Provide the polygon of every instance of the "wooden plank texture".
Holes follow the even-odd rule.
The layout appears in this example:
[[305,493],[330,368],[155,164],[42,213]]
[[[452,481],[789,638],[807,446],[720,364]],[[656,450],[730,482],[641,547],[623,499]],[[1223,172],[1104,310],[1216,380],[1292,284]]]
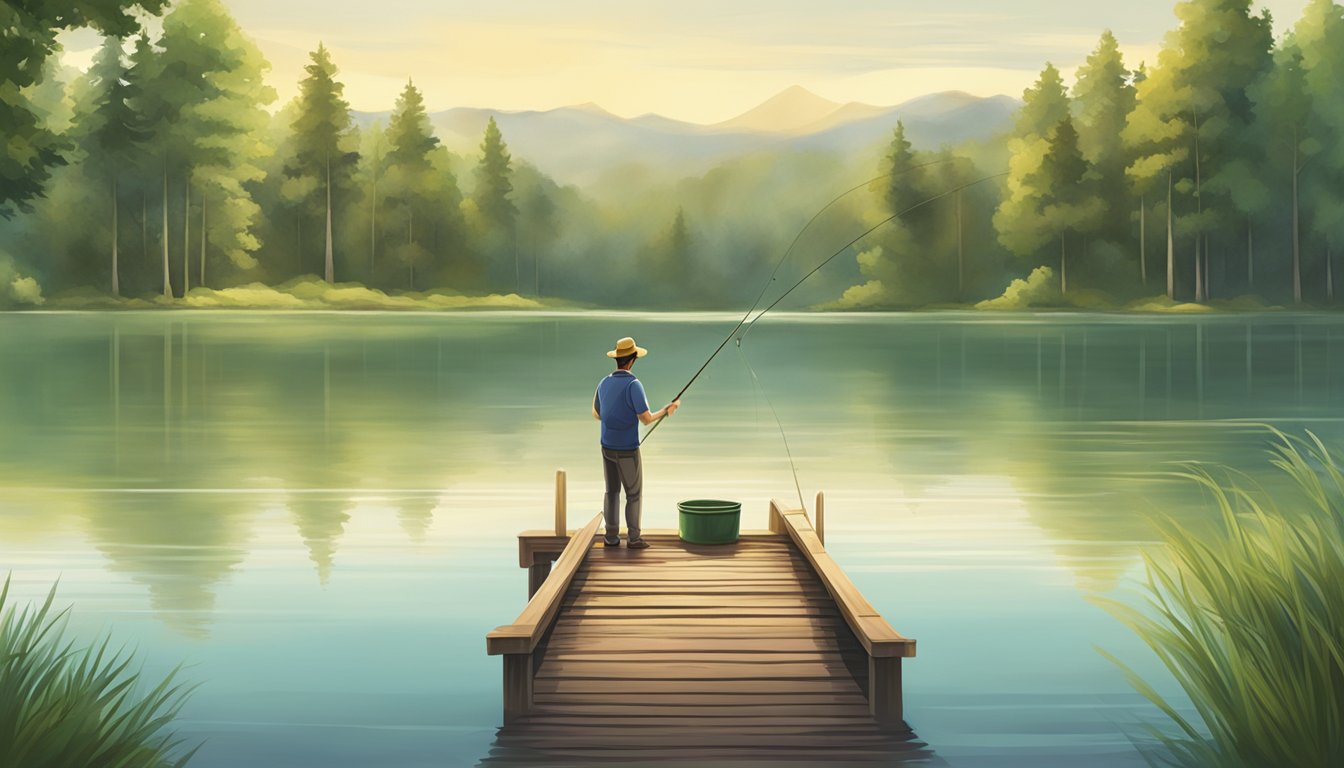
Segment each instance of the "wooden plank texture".
[[[530,710],[505,724],[485,765],[685,764],[690,765],[887,765],[928,760],[928,753],[899,722],[899,662],[906,642],[868,604],[834,563],[802,511],[779,508],[772,510],[771,532],[746,533],[736,544],[717,547],[685,544],[672,532],[644,531],[650,550],[590,546],[576,563],[557,560],[554,571],[574,566],[562,594],[549,596],[557,610],[544,642],[538,647]],[[520,554],[535,563],[560,543],[552,532],[530,532],[520,539]],[[866,645],[894,656],[871,667]],[[874,686],[882,702],[875,709],[866,694]],[[528,610],[514,623],[527,625]]]

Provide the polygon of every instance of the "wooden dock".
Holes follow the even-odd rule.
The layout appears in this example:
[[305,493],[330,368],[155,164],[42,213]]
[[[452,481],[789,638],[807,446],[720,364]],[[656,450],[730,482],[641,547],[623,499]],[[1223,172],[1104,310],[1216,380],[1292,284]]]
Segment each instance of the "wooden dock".
[[487,653],[504,657],[504,723],[487,764],[666,764],[723,765],[770,762],[776,765],[883,764],[930,759],[903,722],[901,659],[915,656],[915,642],[898,634],[869,604],[826,551],[819,522],[815,528],[806,511],[771,501],[768,530],[744,531],[736,545],[708,546],[681,542],[674,531],[645,531],[649,550],[602,547],[600,514],[576,532],[564,528],[564,473],[557,475],[556,529],[519,535],[520,565],[530,569],[530,600],[518,619],[487,634]]

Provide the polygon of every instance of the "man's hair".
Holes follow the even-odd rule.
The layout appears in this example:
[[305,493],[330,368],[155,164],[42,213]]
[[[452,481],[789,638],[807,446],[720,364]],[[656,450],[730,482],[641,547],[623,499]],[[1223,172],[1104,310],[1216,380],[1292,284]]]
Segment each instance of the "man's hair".
[[618,368],[627,368],[631,362],[638,358],[638,353],[628,355],[615,358]]

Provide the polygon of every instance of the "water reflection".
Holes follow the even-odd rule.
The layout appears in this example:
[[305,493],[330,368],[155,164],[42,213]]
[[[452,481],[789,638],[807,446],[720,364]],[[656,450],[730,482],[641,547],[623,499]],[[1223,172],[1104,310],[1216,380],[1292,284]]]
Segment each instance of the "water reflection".
[[[378,764],[388,749],[410,743],[402,726],[479,727],[479,740],[456,742],[473,761],[489,749],[498,712],[499,666],[481,655],[480,636],[522,606],[513,537],[521,529],[549,526],[551,471],[569,468],[571,522],[601,500],[588,403],[614,337],[631,334],[654,352],[638,368],[655,405],[671,396],[737,318],[695,316],[125,314],[0,316],[0,566],[42,593],[58,575],[84,616],[123,623],[128,640],[154,645],[167,662],[206,656],[199,728],[210,735],[202,766],[245,764],[279,741],[335,767]],[[1122,642],[1126,632],[1086,603],[1081,593],[1113,588],[1153,536],[1143,513],[1153,510],[1188,519],[1205,510],[1194,487],[1167,474],[1187,460],[1229,464],[1272,486],[1262,422],[1341,441],[1342,321],[1327,315],[1274,315],[1189,318],[925,316],[771,317],[706,371],[673,421],[648,444],[646,513],[656,527],[672,527],[676,498],[730,493],[756,511],[794,486],[778,431],[743,362],[752,364],[786,427],[804,493],[827,490],[838,556],[870,599],[930,649],[909,667],[911,722],[953,763],[952,748],[1004,752],[1007,734],[1067,745],[1057,764],[1095,764],[1099,740],[1114,754],[1129,748],[1110,708],[1080,706],[1098,690],[1127,690],[1090,648]],[[976,642],[988,631],[1037,631],[1050,620],[1050,637],[1003,660]],[[321,752],[332,733],[308,722],[355,724],[376,716],[384,732],[343,731],[341,746]],[[419,731],[409,762],[442,752],[450,737]],[[1041,694],[1039,710],[992,703],[1033,691]],[[348,659],[373,647],[389,650],[375,663],[352,671]],[[375,693],[388,703],[378,713],[366,710]]]
[[148,591],[151,608],[166,625],[186,635],[200,637],[207,635],[216,599],[215,588],[244,560],[251,535],[252,506],[237,499],[210,494],[170,493],[101,493],[85,501],[85,532],[93,544],[108,560],[108,571],[125,574]]
[[433,520],[435,512],[439,505],[439,499],[432,496],[406,498],[401,501],[398,512],[398,517],[402,529],[413,543],[419,544],[425,541],[427,532]]
[[[360,493],[393,491],[399,521],[410,542],[423,541],[443,489],[460,482],[507,487],[565,464],[588,466],[589,427],[582,410],[616,320],[512,317],[429,318],[181,315],[10,316],[0,347],[6,382],[0,413],[8,427],[0,441],[0,483],[11,489],[58,489],[115,569],[135,574],[168,624],[201,632],[211,605],[210,589],[245,557],[250,522],[271,490],[288,509],[321,583],[327,583]],[[821,485],[875,487],[915,500],[966,476],[1007,478],[1034,521],[1092,588],[1107,588],[1150,534],[1144,508],[1196,509],[1192,488],[1163,476],[1181,461],[1202,460],[1255,469],[1265,442],[1257,424],[1310,425],[1327,438],[1340,432],[1335,410],[1342,355],[1334,347],[1339,320],[1322,316],[1269,315],[1255,318],[1012,320],[926,316],[811,322],[782,317],[757,329],[744,349],[796,443],[800,473]],[[662,463],[687,476],[759,473],[783,490],[791,485],[773,427],[740,362],[725,354],[694,390],[677,428],[659,436]],[[667,395],[722,330],[717,322],[622,319],[618,323],[658,347],[640,370],[655,398]],[[704,449],[732,433],[732,468]],[[155,492],[130,497],[101,495],[102,490]]]
[[[836,765],[855,766],[923,766],[934,768],[949,765],[911,732],[897,733],[878,743],[853,744],[849,749],[809,749],[808,740],[828,737],[824,725],[808,726],[803,718],[795,727],[792,738],[755,736],[756,746],[726,747],[724,742],[714,745],[712,727],[693,730],[666,727],[665,723],[640,730],[634,740],[619,727],[613,727],[595,743],[584,746],[558,746],[566,741],[563,730],[520,725],[500,728],[487,756],[477,763],[478,768],[532,768],[536,766],[652,766],[698,768],[708,765],[723,766],[774,766],[780,768],[829,768]],[[727,743],[751,743],[754,737],[739,735]],[[795,742],[795,747],[781,746],[780,742]],[[661,735],[650,739],[651,730],[657,730]],[[551,747],[543,746],[549,740],[558,744]]]

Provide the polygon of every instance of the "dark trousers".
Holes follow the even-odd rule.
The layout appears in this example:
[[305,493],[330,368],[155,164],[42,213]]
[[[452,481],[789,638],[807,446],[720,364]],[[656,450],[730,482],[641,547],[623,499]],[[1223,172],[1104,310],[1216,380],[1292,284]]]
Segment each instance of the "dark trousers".
[[640,527],[642,488],[642,464],[639,450],[614,450],[603,448],[602,453],[605,484],[605,491],[603,511],[606,529],[605,538],[608,543],[619,543],[619,511],[620,491],[624,489],[626,500],[625,515],[629,541],[638,541],[640,537]]

